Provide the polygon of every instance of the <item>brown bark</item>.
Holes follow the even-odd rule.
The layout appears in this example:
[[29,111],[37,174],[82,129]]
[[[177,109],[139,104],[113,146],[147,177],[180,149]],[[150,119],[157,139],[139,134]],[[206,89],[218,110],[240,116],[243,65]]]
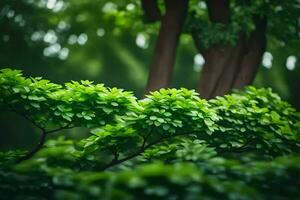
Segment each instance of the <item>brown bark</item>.
[[153,22],[161,20],[161,14],[160,9],[159,9],[157,0],[141,0],[141,4],[143,9],[145,18],[145,22]]
[[256,17],[255,20],[254,18],[256,28],[255,29],[251,35],[248,41],[247,46],[246,53],[243,58],[240,68],[233,84],[233,88],[235,88],[239,89],[243,87],[252,83],[253,81],[258,68],[261,62],[262,56],[265,50],[266,46],[266,19],[260,19]]
[[225,24],[229,22],[230,18],[230,11],[229,6],[230,8],[230,4],[229,0],[206,0],[206,2],[208,10],[209,17],[212,22],[223,23]]
[[228,53],[230,56],[226,58],[225,62],[225,66],[223,66],[223,68],[222,73],[217,82],[212,93],[211,92],[210,98],[217,96],[223,95],[229,92],[231,89],[237,74],[245,52],[245,38],[242,32],[235,46],[230,46],[228,49]]
[[[203,54],[205,61],[201,75],[201,77],[198,83],[197,89],[202,98],[210,99],[213,94],[218,82],[228,63],[232,55],[233,48],[228,45],[218,44],[211,47],[207,50],[203,50],[201,46],[201,42],[199,40],[198,33],[195,31],[193,34],[193,36],[197,49]],[[207,3],[210,20],[215,23],[221,23],[225,24],[229,22],[230,17],[229,8],[229,0],[207,0],[206,3]]]
[[[255,30],[246,42],[245,33],[240,33],[237,44],[233,46],[218,44],[211,47],[207,50],[204,51],[199,40],[198,33],[194,32],[193,37],[197,48],[204,56],[205,62],[199,83],[197,88],[202,98],[208,99],[228,93],[233,88],[240,88],[246,85],[251,84],[255,76],[257,69],[259,66],[264,50],[265,52],[266,40],[265,32],[266,26],[266,21],[255,17],[254,21],[256,26]],[[211,22],[227,24],[230,19],[229,0],[207,0],[208,11]]]
[[166,12],[162,19],[161,25],[155,48],[154,57],[152,62],[147,84],[146,88],[146,92],[157,90],[164,87],[169,87],[172,75],[172,73],[175,61],[176,50],[179,39],[181,33],[184,20],[186,16],[188,5],[188,0],[165,0],[166,8]]
[[230,58],[232,49],[230,46],[216,45],[209,49],[203,54],[205,61],[197,89],[200,94],[202,98],[209,99],[214,91],[219,79],[220,79],[228,61]]

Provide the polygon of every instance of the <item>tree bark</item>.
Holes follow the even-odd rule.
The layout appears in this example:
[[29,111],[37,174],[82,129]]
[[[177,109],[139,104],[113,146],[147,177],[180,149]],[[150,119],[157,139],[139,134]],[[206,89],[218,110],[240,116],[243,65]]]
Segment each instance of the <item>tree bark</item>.
[[161,14],[160,9],[159,9],[157,0],[141,0],[141,2],[142,8],[144,12],[145,22],[153,22],[161,20]]
[[[248,40],[246,40],[245,34],[241,32],[236,45],[232,46],[228,45],[218,44],[211,47],[207,50],[203,50],[199,38],[199,34],[196,32],[193,33],[194,42],[199,52],[203,54],[205,62],[197,88],[202,98],[208,99],[228,93],[233,88],[241,88],[246,85],[251,84],[261,61],[262,56],[265,50],[266,42],[266,20],[263,20],[255,16],[254,21],[256,28],[253,32]],[[207,3],[210,20],[215,23],[222,23],[224,24],[229,23],[230,19],[229,0],[207,0],[206,3]]]
[[169,87],[171,79],[175,61],[176,50],[179,39],[182,29],[183,24],[187,13],[188,4],[188,0],[165,0],[166,8],[166,12],[162,19],[161,25],[155,48],[154,57],[151,66],[145,93],[149,93],[149,91],[159,90],[160,88]]
[[245,52],[245,37],[243,33],[241,33],[238,40],[236,45],[234,46],[229,46],[228,51],[229,57],[225,58],[225,64],[223,67],[222,73],[217,82],[212,93],[211,92],[210,98],[217,96],[223,95],[229,92],[231,89],[237,74]]
[[251,35],[247,43],[247,46],[246,53],[244,56],[239,70],[232,87],[235,88],[239,89],[243,87],[252,83],[256,74],[257,70],[260,65],[262,58],[264,51],[265,53],[266,45],[266,23],[267,25],[266,19],[261,19],[257,17],[254,18],[255,26],[255,30]]
[[200,94],[201,97],[206,99],[210,99],[221,76],[227,65],[228,60],[230,59],[231,55],[232,48],[230,46],[216,45],[209,49],[203,54],[205,61],[197,89]]
[[[193,35],[196,47],[201,54],[202,51],[205,60],[205,64],[204,64],[200,79],[198,83],[197,89],[200,94],[202,98],[208,99],[211,98],[218,83],[224,71],[227,66],[228,62],[232,56],[233,49],[230,45],[217,44],[211,47],[207,50],[203,50],[201,46],[198,35],[196,30]],[[229,0],[207,0],[206,2],[208,9],[209,16],[210,20],[214,23],[221,23],[225,24],[229,23],[230,17]]]

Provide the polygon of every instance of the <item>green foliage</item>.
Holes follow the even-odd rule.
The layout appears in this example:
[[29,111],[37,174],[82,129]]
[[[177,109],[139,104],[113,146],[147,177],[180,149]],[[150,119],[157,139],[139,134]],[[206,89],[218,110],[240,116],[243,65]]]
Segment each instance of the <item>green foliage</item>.
[[1,72],[0,79],[1,95],[0,100],[4,106],[28,118],[40,127],[46,128],[49,126],[66,126],[64,125],[74,126],[97,127],[117,120],[117,116],[121,116],[129,114],[131,110],[135,108],[135,97],[129,92],[125,92],[116,88],[106,88],[101,84],[94,85],[89,81],[83,81],[79,82],[73,81],[71,83],[67,83],[63,86],[51,83],[47,80],[43,80],[40,78],[24,78],[18,70],[3,69]]
[[[204,1],[194,0],[190,0],[189,13],[185,27],[187,32],[198,32],[197,36],[205,50],[215,44],[224,44],[235,45],[241,32],[244,32],[248,36],[255,29],[254,18],[267,19],[268,23],[267,31],[269,35],[279,41],[284,42],[290,41],[298,39],[298,33],[299,27],[294,19],[299,17],[300,4],[297,2],[292,0],[284,1],[277,0],[273,1],[263,0],[243,1],[235,0],[230,1],[230,17],[227,24],[209,21],[207,7]],[[278,27],[282,27],[279,31]]]
[[20,114],[41,130],[41,134],[46,136],[67,128],[80,127],[90,127],[90,135],[80,140],[66,139],[61,136],[55,139],[48,140],[44,143],[43,139],[34,152],[12,151],[0,153],[0,194],[3,199],[207,199],[296,199],[299,195],[300,165],[300,114],[269,89],[257,89],[252,87],[207,101],[199,98],[198,94],[191,90],[183,89],[163,89],[152,93],[139,101],[129,92],[86,81],[68,83],[64,85],[55,84],[41,78],[26,78],[17,70],[5,69],[0,71],[0,105],[2,109],[7,109]]
[[254,148],[258,153],[268,155],[278,155],[287,152],[292,152],[296,145],[300,138],[299,131],[299,113],[287,103],[281,100],[279,96],[271,92],[271,89],[257,89],[253,87],[249,87],[244,91],[240,91],[230,95],[226,95],[223,97],[218,97],[210,101],[213,106],[217,109],[218,114],[222,119],[217,122],[220,131],[215,134],[223,135],[222,140],[216,141],[220,146],[222,148],[241,148],[245,144],[247,144],[248,148]]

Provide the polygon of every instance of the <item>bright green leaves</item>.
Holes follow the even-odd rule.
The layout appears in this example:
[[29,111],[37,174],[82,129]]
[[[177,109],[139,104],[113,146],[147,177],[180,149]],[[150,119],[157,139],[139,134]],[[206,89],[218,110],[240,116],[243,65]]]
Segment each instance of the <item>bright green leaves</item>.
[[[30,159],[23,162],[15,167],[15,163],[25,152],[14,151],[0,154],[0,193],[7,199],[12,199],[17,194],[30,194],[39,199],[48,198],[47,194],[55,194],[55,199],[65,199],[66,195],[72,199],[134,199],[138,196],[143,199],[196,199],[200,196],[209,199],[262,199],[273,197],[278,200],[278,190],[282,197],[299,196],[299,166],[300,138],[300,114],[269,89],[258,89],[251,87],[208,101],[200,99],[193,90],[181,89],[163,89],[152,93],[142,100],[137,101],[131,93],[115,88],[108,88],[101,84],[94,84],[89,81],[74,81],[61,86],[39,78],[24,78],[19,70],[3,69],[0,73],[0,106],[22,115],[42,128],[59,127],[54,132],[70,127],[91,127],[91,135],[79,141],[61,138],[50,140]],[[289,155],[289,157],[276,158],[280,155]],[[20,195],[20,199],[33,198]]]
[[212,131],[216,128],[214,121],[218,119],[213,109],[210,109],[207,102],[199,98],[197,93],[192,90],[182,89],[178,90],[174,89],[162,89],[159,91],[153,92],[144,99],[139,102],[143,108],[140,112],[138,116],[135,120],[135,126],[139,129],[147,131],[151,130],[153,132],[157,134],[175,134],[181,132],[185,132],[188,134],[192,132],[199,131],[207,132]]
[[134,110],[137,106],[135,98],[131,93],[115,88],[107,88],[100,84],[94,85],[91,81],[86,81],[66,83],[64,87],[39,78],[24,78],[19,70],[3,69],[0,73],[0,89],[1,98],[0,98],[2,106],[11,109],[20,114],[25,115],[40,126],[42,127],[61,126],[70,125],[82,127],[97,127],[116,122],[118,116],[125,116]]
[[136,131],[129,127],[124,126],[120,124],[121,125],[108,125],[93,131],[93,135],[85,140],[83,140],[80,144],[83,148],[83,153],[89,153],[97,151],[101,151],[106,152],[110,155],[115,156],[123,156],[126,154],[135,152],[139,147],[142,142],[142,138],[136,133]]
[[[204,140],[219,152],[229,151],[240,152],[249,151],[262,152],[266,155],[275,155],[292,152],[299,148],[300,129],[299,124],[300,115],[287,103],[283,101],[269,89],[257,89],[253,87],[249,87],[243,90],[208,101],[200,99],[196,91],[184,89],[163,89],[153,92],[144,99],[137,101],[131,93],[115,88],[108,88],[101,84],[94,84],[90,81],[73,81],[62,86],[40,78],[24,78],[19,70],[3,69],[0,73],[1,105],[24,116],[43,128],[56,127],[83,127],[94,128],[105,127],[97,130],[91,138],[94,150],[112,149],[112,145],[119,154],[127,150],[126,145],[135,148],[142,146],[142,141],[148,139],[145,144],[175,136],[195,134],[200,140]],[[134,152],[132,148],[128,151]]]
[[[274,155],[289,153],[291,149],[295,149],[295,145],[299,144],[299,139],[300,129],[296,125],[300,119],[298,113],[287,103],[281,100],[279,96],[275,94],[269,89],[257,89],[253,87],[247,87],[246,89],[223,97],[218,97],[210,101],[210,104],[215,107],[221,120],[217,122],[220,132],[214,133],[217,135],[223,136],[223,140],[216,140],[215,147],[220,146],[220,148],[236,147],[240,146],[242,151],[249,150],[254,148],[259,152],[264,151],[265,154]],[[287,140],[294,141],[290,143],[286,143]]]
[[175,139],[166,141],[156,146],[149,149],[143,154],[143,158],[147,161],[154,160],[162,160],[166,163],[189,162],[205,162],[210,159],[216,156],[217,152],[213,148],[209,147],[205,141],[196,139],[193,137],[187,138],[186,136],[181,138]]

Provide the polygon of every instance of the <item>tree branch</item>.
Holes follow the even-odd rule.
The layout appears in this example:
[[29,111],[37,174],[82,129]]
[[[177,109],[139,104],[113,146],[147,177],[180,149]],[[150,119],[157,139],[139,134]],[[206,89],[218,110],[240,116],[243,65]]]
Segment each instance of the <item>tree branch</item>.
[[37,145],[24,156],[20,158],[17,162],[18,163],[22,162],[23,161],[27,160],[31,158],[41,149],[44,144],[46,140],[46,136],[47,134],[45,130],[42,130],[41,136]]
[[32,149],[23,157],[22,157],[16,162],[18,163],[23,162],[21,161],[27,160],[33,157],[43,146],[46,140],[46,136],[51,133],[57,132],[66,129],[70,129],[75,127],[70,125],[72,125],[72,123],[71,122],[64,126],[52,130],[48,130],[47,132],[46,128],[40,125],[32,119],[27,115],[26,114],[19,111],[13,107],[13,106],[6,102],[4,102],[9,108],[12,111],[17,114],[21,116],[31,123],[36,127],[41,130],[41,136],[37,145]]
[[41,131],[45,131],[43,130],[46,129],[37,123],[32,119],[24,113],[22,113],[16,110],[13,106],[6,102],[5,103],[9,108],[10,110],[26,119],[27,120],[31,123],[36,127],[40,129]]
[[246,143],[239,147],[235,148],[229,149],[218,151],[217,152],[221,154],[224,153],[230,153],[234,152],[237,153],[241,153],[246,151],[250,149],[249,145],[254,142],[255,142],[255,138],[250,138],[252,139],[249,139]]
[[112,160],[111,162],[104,166],[99,168],[100,171],[103,171],[107,169],[122,163],[134,158],[139,155],[145,152],[145,150],[146,150],[151,147],[162,142],[167,139],[176,137],[190,134],[197,133],[199,132],[197,131],[190,131],[192,132],[177,133],[179,134],[169,135],[165,136],[158,139],[147,144],[146,145],[145,139],[138,151],[128,156],[118,160]]
[[71,121],[70,123],[66,125],[56,129],[46,131],[47,135],[48,134],[60,131],[62,130],[75,128],[75,126],[70,126],[72,125]]

